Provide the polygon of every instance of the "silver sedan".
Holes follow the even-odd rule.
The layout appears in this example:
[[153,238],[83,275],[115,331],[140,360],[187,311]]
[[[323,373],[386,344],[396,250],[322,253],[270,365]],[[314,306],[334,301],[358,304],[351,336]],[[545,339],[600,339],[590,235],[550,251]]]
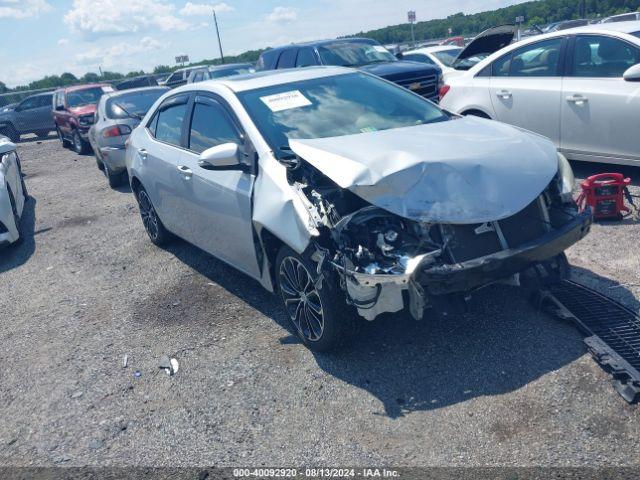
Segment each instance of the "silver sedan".
[[126,179],[125,150],[125,143],[131,132],[138,124],[147,111],[160,96],[170,89],[166,87],[147,87],[104,94],[99,101],[95,116],[95,121],[89,131],[88,137],[96,158],[98,168],[103,171],[108,180],[110,186],[114,188],[122,184]]
[[132,134],[127,151],[127,169],[145,229],[152,242],[161,245],[175,234],[251,276],[269,291],[277,291],[297,336],[312,350],[326,350],[342,343],[354,333],[360,318],[368,320],[407,308],[414,318],[421,319],[426,309],[440,309],[465,297],[468,292],[499,280],[514,282],[561,278],[567,266],[563,250],[585,236],[590,226],[590,212],[579,214],[571,196],[573,177],[568,161],[545,138],[490,120],[454,116],[412,92],[367,73],[336,67],[314,67],[261,73],[187,85],[167,93],[159,99]]

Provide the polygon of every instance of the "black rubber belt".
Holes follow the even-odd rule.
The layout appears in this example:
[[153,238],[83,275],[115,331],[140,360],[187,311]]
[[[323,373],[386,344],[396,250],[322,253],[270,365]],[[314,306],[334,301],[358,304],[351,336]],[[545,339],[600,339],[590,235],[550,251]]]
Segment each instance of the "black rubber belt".
[[629,403],[634,403],[640,400],[640,316],[628,308],[603,295],[584,286],[568,280],[565,280],[540,292],[541,306],[550,313],[562,319],[574,322],[587,336],[584,340],[592,357],[613,377],[615,390]]

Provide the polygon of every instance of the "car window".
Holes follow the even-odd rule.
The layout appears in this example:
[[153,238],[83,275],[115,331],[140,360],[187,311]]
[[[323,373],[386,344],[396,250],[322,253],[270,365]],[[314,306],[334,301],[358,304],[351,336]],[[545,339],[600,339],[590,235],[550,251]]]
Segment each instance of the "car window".
[[428,57],[428,56],[424,54],[420,54],[415,53],[411,54],[403,54],[402,59],[403,60],[413,61],[430,64],[435,65],[435,62]]
[[19,110],[27,110],[35,108],[39,106],[39,104],[38,97],[31,97],[22,101],[19,105]]
[[113,119],[118,119],[136,117],[143,117],[159,97],[169,90],[168,88],[151,88],[151,89],[118,95],[114,97],[110,97],[106,102],[105,111],[107,117]]
[[450,49],[432,53],[440,62],[446,66],[451,67],[459,54],[464,48],[458,48],[454,49]]
[[287,68],[293,68],[295,65],[295,61],[297,53],[297,48],[291,48],[283,51],[278,61],[276,69]]
[[52,99],[53,95],[42,95],[38,97],[38,102],[37,107],[41,108],[44,107],[51,107],[52,103]]
[[204,76],[204,72],[200,71],[201,72],[196,72],[194,75],[193,82],[199,82],[203,80]]
[[171,74],[167,80],[167,83],[182,80],[183,78],[183,72],[173,72],[175,73]]
[[161,106],[156,119],[154,119],[155,123],[155,138],[161,141],[169,143],[177,146],[181,146],[182,128],[187,106],[186,102],[175,104],[175,99],[170,99],[170,105],[164,108]]
[[283,84],[240,92],[238,96],[258,128],[277,154],[282,155],[290,139],[308,139],[359,134],[449,120],[450,116],[435,105],[403,88],[364,73],[352,73]]
[[76,107],[80,106],[93,104],[97,104],[101,97],[104,92],[112,90],[113,89],[104,89],[101,87],[95,87],[93,88],[84,89],[82,90],[72,91],[67,94],[67,103],[69,107]]
[[235,128],[222,107],[216,102],[208,99],[203,101],[196,101],[193,112],[189,138],[189,149],[198,153],[200,153],[209,148],[229,142],[241,143]]
[[318,65],[312,49],[310,48],[303,48],[299,50],[296,61],[296,67],[304,67]]
[[621,77],[626,69],[640,62],[640,50],[629,43],[618,39],[606,36],[586,35],[577,36],[574,46],[572,76],[577,77]]
[[509,76],[522,77],[542,77],[557,76],[558,72],[559,54],[563,39],[561,38],[556,38],[548,40],[534,43],[516,50],[512,54],[509,69]]
[[317,49],[323,65],[331,65],[353,67],[358,67],[374,63],[379,63],[392,62],[397,60],[387,49],[380,45],[375,43],[360,41],[337,41],[333,43],[324,44]]
[[509,70],[512,56],[511,53],[499,58],[492,63],[491,68],[491,75],[496,77],[505,76],[509,76]]

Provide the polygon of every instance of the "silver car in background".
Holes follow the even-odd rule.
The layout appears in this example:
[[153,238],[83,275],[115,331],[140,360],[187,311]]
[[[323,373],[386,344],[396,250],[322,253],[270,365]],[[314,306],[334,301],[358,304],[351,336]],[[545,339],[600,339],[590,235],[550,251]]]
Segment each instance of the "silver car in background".
[[162,96],[131,135],[127,152],[127,169],[145,229],[151,241],[159,246],[175,234],[256,279],[265,289],[278,292],[298,337],[313,350],[326,350],[341,344],[355,333],[358,316],[368,320],[406,308],[418,320],[427,308],[439,309],[478,288],[502,279],[538,278],[538,272],[560,277],[567,266],[563,251],[588,233],[591,211],[579,214],[571,195],[574,180],[569,164],[547,139],[498,122],[452,115],[415,93],[370,74],[347,68],[312,67],[261,72],[183,86]]
[[140,122],[142,118],[159,97],[170,89],[166,87],[146,87],[144,88],[132,89],[105,94],[100,99],[95,116],[95,121],[89,131],[88,137],[95,155],[98,168],[103,171],[108,180],[109,184],[112,188],[119,186],[126,180],[125,143],[131,132]]
[[462,75],[449,78],[441,90],[440,105],[451,112],[493,119],[532,131],[549,138],[568,159],[640,166],[640,35],[640,21],[591,25],[535,36],[495,51]]
[[188,78],[187,83],[192,83],[241,74],[254,73],[255,71],[253,64],[249,63],[236,63],[232,64],[227,64],[214,66],[204,67],[200,69],[192,70]]

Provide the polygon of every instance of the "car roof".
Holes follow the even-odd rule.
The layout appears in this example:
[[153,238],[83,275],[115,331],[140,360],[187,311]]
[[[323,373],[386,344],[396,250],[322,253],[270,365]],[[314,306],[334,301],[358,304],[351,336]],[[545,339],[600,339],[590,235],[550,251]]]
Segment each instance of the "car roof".
[[613,31],[623,33],[631,33],[640,31],[640,20],[631,20],[633,21],[616,22],[597,24],[593,24],[559,31],[558,33],[562,34],[568,32],[575,33],[579,33],[583,32],[592,33],[599,30],[605,32]]
[[293,69],[269,70],[254,73],[239,75],[190,84],[175,89],[176,92],[206,89],[207,85],[222,84],[235,93],[265,87],[289,83],[294,82],[340,75],[357,72],[356,70],[344,67],[324,66],[316,66]]
[[146,91],[157,90],[169,91],[170,89],[169,87],[161,86],[157,86],[153,86],[141,87],[124,90],[119,90],[112,92],[105,93],[103,96],[106,98],[113,98],[133,93]]
[[465,48],[460,46],[450,45],[438,45],[436,46],[422,47],[407,51],[403,52],[404,54],[419,53],[431,53],[450,50],[455,50]]
[[352,37],[347,38],[333,39],[327,39],[287,44],[289,45],[283,45],[266,51],[282,50],[280,49],[295,48],[309,46],[319,46],[337,43],[349,43],[356,42],[377,43],[376,41],[368,38]]
[[63,91],[68,92],[87,89],[99,87],[110,86],[109,84],[103,83],[95,83],[93,84],[77,85],[73,86],[65,87],[60,88],[59,90]]
[[209,71],[223,70],[229,68],[235,68],[245,66],[252,66],[254,65],[248,62],[237,62],[239,63],[220,64],[207,67]]

